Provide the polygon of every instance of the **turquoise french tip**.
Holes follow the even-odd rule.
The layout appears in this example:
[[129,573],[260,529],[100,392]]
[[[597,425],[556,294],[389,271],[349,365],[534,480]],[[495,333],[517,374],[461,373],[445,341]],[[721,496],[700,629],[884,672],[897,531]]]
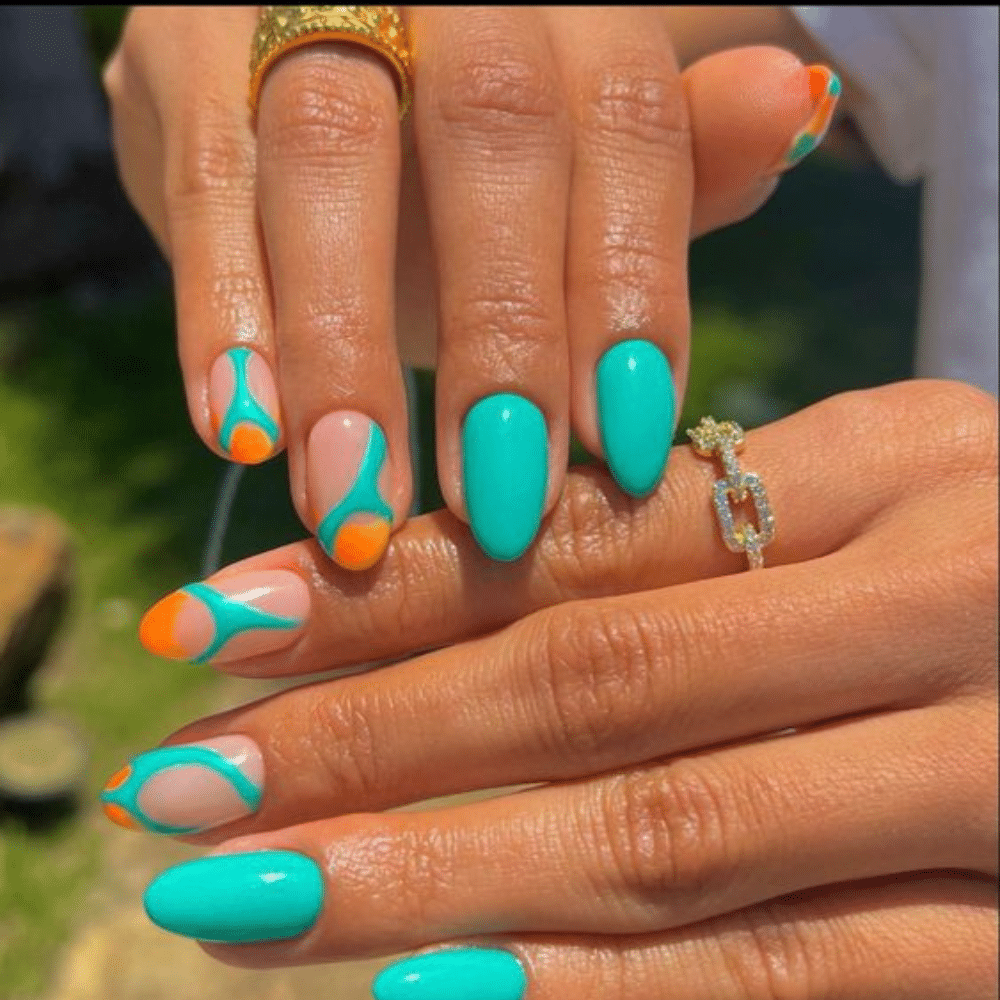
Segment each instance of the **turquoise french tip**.
[[483,398],[470,409],[463,424],[462,437],[464,496],[474,537],[485,553],[497,561],[517,560],[532,543],[538,531],[544,507],[548,474],[548,436],[545,420],[539,408],[525,398],[515,394],[502,393]]
[[661,349],[649,341],[634,339],[617,343],[603,355],[598,364],[596,374],[596,391],[599,427],[604,455],[615,480],[624,491],[635,497],[645,497],[655,490],[663,474],[674,433],[676,399],[673,377],[669,362]]
[[323,904],[323,877],[316,863],[306,855],[285,851],[262,851],[201,858],[169,868],[150,884],[144,895],[145,912],[156,925],[174,933],[203,941],[223,943],[249,943],[292,938],[304,932],[315,923]]
[[527,989],[527,977],[521,963],[510,952],[488,949],[455,949],[424,954],[392,964],[375,979],[372,989],[375,1000],[523,1000]]

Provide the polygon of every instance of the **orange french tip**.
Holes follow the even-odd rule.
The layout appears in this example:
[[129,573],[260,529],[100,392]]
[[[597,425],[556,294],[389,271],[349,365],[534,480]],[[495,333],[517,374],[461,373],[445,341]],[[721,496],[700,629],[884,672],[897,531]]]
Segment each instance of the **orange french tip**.
[[381,558],[387,546],[390,534],[390,523],[380,518],[367,524],[345,524],[337,534],[334,549],[334,559],[342,567],[353,570],[362,570],[370,568]]
[[147,611],[139,626],[139,638],[142,645],[151,653],[165,658],[177,660],[190,660],[193,654],[176,640],[175,636],[177,619],[189,596],[182,591],[175,591],[162,599]]
[[270,438],[262,429],[252,424],[243,423],[238,425],[232,432],[228,450],[232,457],[237,461],[243,464],[257,464],[269,458],[273,452],[273,446]]
[[104,787],[104,791],[113,791],[119,788],[125,784],[132,772],[131,766],[126,765],[109,778]]
[[122,827],[130,830],[143,831],[144,827],[135,820],[126,810],[114,803],[102,803],[102,807],[105,814],[109,820]]
[[832,74],[828,68],[821,66],[811,66],[808,71],[809,73],[809,83],[810,95],[814,102],[819,101],[827,92]]

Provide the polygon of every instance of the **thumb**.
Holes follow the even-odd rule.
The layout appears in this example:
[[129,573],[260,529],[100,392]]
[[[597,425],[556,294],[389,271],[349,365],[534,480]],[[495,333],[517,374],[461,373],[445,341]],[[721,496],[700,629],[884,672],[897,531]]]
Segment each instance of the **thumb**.
[[775,191],[782,173],[796,165],[818,146],[831,123],[841,90],[839,77],[830,69],[821,65],[807,66],[789,52],[768,45],[724,51],[704,58],[691,66],[682,74],[689,103],[695,171],[695,202],[692,220],[692,238],[741,220],[757,211]]

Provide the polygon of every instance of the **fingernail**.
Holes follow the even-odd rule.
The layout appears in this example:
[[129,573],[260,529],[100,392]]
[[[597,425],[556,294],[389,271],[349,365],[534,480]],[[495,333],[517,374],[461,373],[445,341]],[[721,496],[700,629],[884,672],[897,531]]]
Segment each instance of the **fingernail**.
[[208,389],[211,424],[220,447],[232,460],[245,464],[258,464],[273,455],[281,436],[278,396],[273,376],[268,365],[260,355],[246,347],[235,347],[224,352],[214,363],[209,374]]
[[244,943],[288,939],[303,933],[315,923],[323,904],[323,877],[317,864],[306,855],[288,851],[262,851],[204,857],[169,868],[149,885],[144,895],[145,912],[156,925],[174,933],[204,941],[224,943]]
[[100,797],[105,814],[115,823],[128,829],[143,830],[174,836],[198,833],[252,814],[259,808],[263,786],[263,759],[257,743],[245,736],[224,736],[194,743],[164,747],[139,755],[109,779]]
[[780,171],[789,169],[799,163],[819,145],[829,128],[842,90],[840,78],[834,71],[823,65],[814,65],[806,68],[812,108],[812,112],[808,121],[804,127],[793,140],[787,152],[776,168]]
[[604,455],[615,480],[624,491],[635,497],[645,497],[655,490],[661,479],[673,437],[675,416],[675,388],[670,364],[662,350],[647,340],[634,339],[620,342],[609,349],[599,361],[596,372],[596,391],[599,427]]
[[539,408],[521,395],[502,393],[483,398],[472,407],[465,418],[462,433],[464,495],[472,532],[481,548],[492,558],[499,561],[514,561],[525,552],[536,536],[544,508],[548,471],[548,442],[546,422]]
[[389,468],[386,437],[380,425],[363,414],[351,411],[338,411],[324,416],[314,426],[309,436],[307,449],[308,489],[317,527],[316,534],[324,550],[338,565],[351,570],[365,570],[377,563],[387,547],[394,516],[386,497],[389,492]]
[[139,640],[149,652],[166,658],[197,663],[234,661],[272,652],[288,646],[298,638],[311,609],[308,585],[296,574],[282,569],[234,574],[205,583],[191,583],[164,597],[147,612],[139,626]]
[[424,954],[400,961],[386,968],[374,981],[372,990],[375,1000],[523,1000],[527,989],[527,977],[521,963],[509,952],[489,949],[453,949]]

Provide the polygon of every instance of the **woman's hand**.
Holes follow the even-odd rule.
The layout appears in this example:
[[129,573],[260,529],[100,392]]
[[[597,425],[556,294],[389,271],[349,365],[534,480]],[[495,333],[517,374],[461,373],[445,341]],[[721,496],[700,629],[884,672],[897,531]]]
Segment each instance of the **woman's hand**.
[[[265,77],[255,131],[247,107],[248,55],[259,8],[135,8],[106,76],[124,185],[172,263],[176,287],[179,346],[192,421],[210,448],[242,462],[261,461],[287,443],[294,503],[303,521],[341,565],[357,569],[372,565],[408,512],[411,490],[407,410],[397,351],[423,365],[438,361],[438,470],[444,497],[491,557],[510,561],[523,553],[562,490],[571,426],[591,453],[605,456],[620,486],[637,497],[655,490],[664,466],[688,364],[687,246],[691,236],[742,218],[764,202],[782,171],[823,133],[835,103],[835,76],[773,48],[755,48],[711,56],[680,75],[663,13],[651,8],[406,8],[416,56],[413,124],[400,134],[393,74],[376,55],[346,43],[311,45],[280,58]],[[346,506],[345,495],[358,482],[368,495],[363,502]]]
[[[234,673],[269,676],[337,667],[371,655],[399,657],[415,647],[449,646],[366,674],[327,679],[191,725],[114,777],[105,798],[117,818],[217,845],[208,857],[167,871],[147,891],[147,910],[163,927],[207,941],[212,955],[232,964],[265,967],[389,953],[448,942],[453,949],[386,972],[378,985],[381,1000],[448,998],[652,1000],[662,998],[899,997],[976,998],[989,995],[995,973],[997,650],[997,414],[994,400],[966,386],[918,381],[839,396],[748,435],[741,462],[765,482],[779,527],[760,573],[723,547],[709,499],[718,468],[685,447],[675,450],[663,486],[642,505],[623,498],[603,471],[577,470],[534,552],[518,568],[496,568],[443,513],[411,520],[366,589],[329,565],[313,543],[289,546],[229,568],[209,582],[236,607],[257,607],[272,580],[296,579],[310,608],[288,648],[226,665]],[[444,803],[396,814],[381,811],[451,793],[527,783],[538,786],[463,805]],[[261,630],[236,636],[249,653]]]

